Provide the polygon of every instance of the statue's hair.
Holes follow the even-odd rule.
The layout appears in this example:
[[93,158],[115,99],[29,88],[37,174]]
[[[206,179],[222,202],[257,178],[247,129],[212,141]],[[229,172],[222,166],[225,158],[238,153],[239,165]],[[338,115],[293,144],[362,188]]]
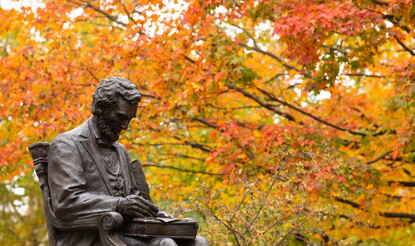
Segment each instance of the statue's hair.
[[123,97],[127,101],[131,104],[137,103],[141,101],[141,96],[140,92],[135,84],[129,80],[124,78],[118,77],[108,77],[110,78],[103,79],[97,87],[93,95],[93,99],[92,106],[91,110],[94,115],[100,115],[104,109],[109,107],[113,105],[117,102],[117,96],[119,95]]

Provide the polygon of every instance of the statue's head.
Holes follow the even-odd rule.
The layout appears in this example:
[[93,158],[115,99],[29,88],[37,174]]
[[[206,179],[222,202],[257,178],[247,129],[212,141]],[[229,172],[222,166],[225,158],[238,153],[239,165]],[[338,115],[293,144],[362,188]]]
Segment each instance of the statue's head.
[[114,142],[118,140],[121,131],[127,129],[131,119],[135,117],[138,103],[141,99],[141,94],[135,84],[127,79],[119,77],[111,77],[102,80],[95,90],[93,97],[93,101],[91,111],[98,121],[98,128],[102,136],[110,141]]
[[129,80],[124,78],[118,77],[108,77],[110,78],[103,79],[97,87],[94,93],[93,97],[93,101],[91,110],[94,115],[100,115],[106,109],[116,104],[118,97],[120,96],[124,99],[131,104],[136,104],[141,101],[141,96],[140,92],[135,84]]

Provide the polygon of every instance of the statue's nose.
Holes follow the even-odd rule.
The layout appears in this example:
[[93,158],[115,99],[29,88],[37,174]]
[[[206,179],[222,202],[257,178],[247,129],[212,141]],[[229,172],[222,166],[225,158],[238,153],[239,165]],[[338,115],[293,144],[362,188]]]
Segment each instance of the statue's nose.
[[130,120],[127,120],[121,123],[121,127],[123,130],[127,130]]
[[123,130],[127,130],[128,126],[128,124],[124,123],[123,124],[122,122],[121,127]]

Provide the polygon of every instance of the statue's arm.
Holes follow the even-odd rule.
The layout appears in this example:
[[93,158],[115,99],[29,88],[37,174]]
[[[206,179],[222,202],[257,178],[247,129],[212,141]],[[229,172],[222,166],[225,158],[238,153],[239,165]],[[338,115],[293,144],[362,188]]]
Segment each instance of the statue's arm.
[[116,211],[117,204],[120,198],[113,197],[109,195],[100,195],[92,193],[86,191],[86,178],[81,158],[82,158],[75,141],[68,136],[63,135],[59,135],[50,145],[48,160],[48,173],[49,185],[51,193],[52,207],[55,214],[59,219],[69,220],[97,213]]

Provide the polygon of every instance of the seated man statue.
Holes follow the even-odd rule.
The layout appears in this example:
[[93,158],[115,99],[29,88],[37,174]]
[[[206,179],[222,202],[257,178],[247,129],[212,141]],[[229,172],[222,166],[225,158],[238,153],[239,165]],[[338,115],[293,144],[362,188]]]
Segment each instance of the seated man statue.
[[[48,179],[51,195],[52,209],[58,219],[65,220],[71,220],[77,218],[87,217],[92,214],[107,212],[118,212],[125,218],[170,217],[168,213],[160,211],[158,207],[154,205],[148,195],[144,196],[134,187],[133,172],[130,166],[130,159],[124,146],[117,142],[121,131],[127,129],[131,120],[136,117],[137,106],[141,99],[141,95],[135,84],[127,79],[118,77],[111,77],[101,81],[93,95],[92,112],[93,116],[88,119],[80,126],[72,130],[59,135],[54,139],[50,146],[48,160]],[[97,231],[60,231],[56,243],[64,246],[75,245],[102,245]],[[157,238],[145,239],[129,238],[121,234],[121,239],[129,245],[178,245],[172,238]],[[195,240],[185,245],[208,245],[207,241],[202,237],[197,236]]]

